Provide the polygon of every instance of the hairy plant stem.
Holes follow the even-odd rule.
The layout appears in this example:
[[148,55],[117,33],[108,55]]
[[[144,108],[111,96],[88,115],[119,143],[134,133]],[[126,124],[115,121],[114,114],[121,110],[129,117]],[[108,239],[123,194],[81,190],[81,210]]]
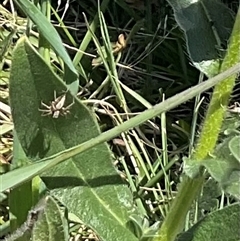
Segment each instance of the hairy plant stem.
[[[196,150],[193,154],[192,161],[200,162],[209,155],[209,153],[213,152],[217,141],[224,117],[224,113],[229,101],[231,93],[235,83],[236,75],[227,78],[223,81],[216,85],[207,113],[197,145]],[[204,175],[202,170],[198,177],[192,179],[185,176],[180,186],[179,191],[166,218],[163,223],[159,231],[159,235],[152,241],[174,241],[179,232],[181,232],[185,221],[186,216],[193,202],[199,194],[204,183]],[[239,9],[230,40],[228,50],[221,67],[221,73],[240,61],[240,41],[239,37],[240,21],[240,9]]]
[[[50,168],[64,161],[101,143],[108,141],[117,136],[121,133],[141,124],[148,120],[181,104],[212,87],[218,83],[222,80],[239,72],[240,63],[222,73],[208,80],[182,92],[164,101],[136,116],[126,121],[120,125],[113,128],[101,134],[95,138],[89,140],[79,145],[70,148],[46,158],[32,164],[12,171],[2,175],[3,181],[0,186],[0,193],[10,188],[14,188],[24,182],[30,180],[37,175],[39,175]],[[28,175],[24,174],[25,175],[18,176],[18,179],[14,178],[13,179],[14,175],[18,175],[18,173],[28,173]]]
[[189,209],[191,206],[194,199],[196,198],[200,191],[203,185],[204,181],[204,177],[205,176],[201,175],[199,177],[192,179],[186,176],[183,177],[183,180],[179,189],[178,194],[174,201],[170,210],[164,222],[161,227],[159,235],[153,240],[156,241],[171,241],[175,240],[176,237],[179,232],[183,227],[185,222],[186,214],[188,213]]

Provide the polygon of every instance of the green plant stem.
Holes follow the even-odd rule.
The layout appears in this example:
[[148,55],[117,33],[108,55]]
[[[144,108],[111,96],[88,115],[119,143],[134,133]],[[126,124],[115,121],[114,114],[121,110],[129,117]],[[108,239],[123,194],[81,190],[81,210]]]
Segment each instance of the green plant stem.
[[[231,92],[234,86],[236,76],[230,76],[216,85],[203,126],[195,153],[193,155],[192,161],[202,161],[214,150],[218,137],[223,120],[225,108],[228,104]],[[178,233],[181,232],[187,214],[193,202],[196,198],[200,191],[204,182],[204,176],[202,171],[197,178],[192,179],[188,177],[184,177],[179,189],[177,196],[173,202],[171,209],[163,223],[158,236],[152,240],[154,241],[174,241]],[[221,67],[222,72],[240,61],[240,41],[239,37],[240,19],[240,9],[239,9],[231,36],[228,50]]]
[[127,131],[132,128],[139,125],[152,118],[175,107],[180,104],[183,103],[201,93],[207,90],[226,78],[235,74],[239,72],[240,67],[240,63],[239,63],[226,71],[204,82],[186,90],[162,102],[150,109],[149,109],[125,122],[124,123],[109,130],[103,133],[97,137],[89,140],[81,144],[68,149],[47,158],[45,158],[40,161],[25,167],[21,168],[22,173],[24,168],[31,170],[31,175],[21,177],[21,180],[13,180],[9,181],[8,178],[11,179],[11,176],[14,176],[14,172],[20,170],[20,169],[13,170],[13,171],[2,175],[3,182],[0,188],[0,193],[10,188],[17,186],[26,181],[31,179],[35,176],[64,161],[103,142],[108,141],[117,136],[121,133]]
[[[216,85],[211,99],[203,127],[197,146],[196,151],[194,154],[194,159],[200,161],[201,161],[214,150],[218,137],[222,124],[224,117],[225,109],[227,108],[229,101],[235,82],[235,77],[233,76],[227,78],[222,82]],[[221,67],[221,72],[227,69],[240,61],[240,40],[239,36],[240,22],[240,7],[239,9],[231,36],[230,43],[228,50]]]
[[184,176],[177,196],[174,200],[170,210],[161,228],[161,231],[154,241],[167,241],[171,240],[171,241],[175,240],[176,237],[179,232],[184,226],[186,216],[193,201],[199,193],[204,182],[204,176],[201,176],[197,178],[193,179],[190,178],[186,176]]
[[181,103],[183,103],[190,99],[194,97],[201,92],[205,91],[213,86],[221,80],[239,71],[240,63],[231,68],[227,71],[218,75],[218,76],[214,77],[210,80],[204,82],[194,87],[188,89],[158,104],[152,108],[145,111],[141,114],[132,118],[120,125],[115,127],[110,130],[103,133],[97,137],[89,140],[84,143],[68,149],[64,151],[45,159],[46,160],[55,158],[58,159],[54,165],[58,163],[91,148],[99,144],[110,140],[115,137],[121,133],[141,124],[150,119],[177,106]]

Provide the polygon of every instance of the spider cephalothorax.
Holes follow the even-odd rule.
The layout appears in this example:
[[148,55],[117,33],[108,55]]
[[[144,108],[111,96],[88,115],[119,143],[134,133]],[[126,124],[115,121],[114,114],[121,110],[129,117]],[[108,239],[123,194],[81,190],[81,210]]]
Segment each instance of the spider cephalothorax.
[[68,114],[70,112],[69,110],[74,103],[74,100],[72,103],[65,107],[64,106],[66,99],[66,93],[58,97],[56,97],[56,91],[54,91],[54,100],[50,102],[50,105],[45,104],[42,100],[41,104],[42,106],[46,108],[47,109],[39,109],[40,112],[42,112],[42,116],[52,115],[53,118],[58,118],[60,114],[61,115],[64,116]]

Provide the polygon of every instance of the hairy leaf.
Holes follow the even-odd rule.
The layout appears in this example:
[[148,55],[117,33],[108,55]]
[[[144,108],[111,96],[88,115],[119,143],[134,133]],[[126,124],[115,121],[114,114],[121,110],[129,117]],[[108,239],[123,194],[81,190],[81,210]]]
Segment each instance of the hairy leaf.
[[221,240],[228,241],[235,241],[239,240],[240,234],[239,224],[240,204],[235,204],[227,207],[214,212],[208,215],[197,223],[191,228],[186,232],[182,234],[178,237],[176,241],[217,241]]
[[224,55],[224,51],[226,48],[228,40],[230,36],[234,21],[232,12],[219,1],[214,0],[210,1],[206,0],[200,0],[196,1],[184,0],[180,1],[176,0],[168,0],[174,10],[175,18],[178,24],[184,32],[186,37],[188,52],[192,61],[196,67],[209,76],[213,76],[218,73],[220,62]]
[[[14,123],[19,140],[28,158],[37,160],[49,156],[86,141],[99,135],[100,131],[93,115],[76,97],[72,97],[70,93],[66,93],[66,101],[64,107],[74,102],[67,115],[54,118],[51,115],[42,117],[39,108],[44,108],[41,104],[41,100],[48,105],[54,100],[54,90],[59,97],[67,89],[63,82],[55,75],[51,69],[30,45],[27,39],[23,38],[19,42],[14,52],[10,82],[10,94],[12,111]],[[134,236],[125,226],[129,219],[129,215],[132,211],[132,196],[130,192],[119,176],[112,163],[109,150],[106,144],[101,144],[89,150],[77,155],[62,163],[47,170],[42,176],[42,178],[51,194],[57,197],[68,209],[68,211],[76,215],[84,222],[96,230],[103,240],[135,240]]]

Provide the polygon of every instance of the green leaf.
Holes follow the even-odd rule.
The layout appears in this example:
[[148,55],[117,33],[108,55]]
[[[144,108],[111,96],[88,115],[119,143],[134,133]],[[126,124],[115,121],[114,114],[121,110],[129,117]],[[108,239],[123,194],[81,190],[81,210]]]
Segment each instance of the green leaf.
[[160,223],[161,222],[155,222],[151,227],[150,224],[149,220],[146,216],[140,215],[132,215],[131,218],[131,222],[128,223],[129,228],[131,229],[138,238],[139,240],[144,241],[150,241],[155,236],[158,229],[159,229]]
[[[29,210],[32,206],[32,195],[31,191],[32,191],[31,181],[29,181],[16,188],[12,190],[9,199],[10,217],[11,232],[12,232],[18,228],[23,224],[26,219]],[[20,202],[21,204],[21,210],[19,207]]]
[[221,189],[219,185],[213,178],[209,178],[205,183],[202,190],[201,194],[198,199],[197,201],[198,205],[192,205],[190,210],[189,211],[188,221],[190,227],[194,224],[195,224],[196,220],[199,220],[206,216],[206,214],[215,211],[219,209],[219,200],[218,200],[222,193]]
[[240,129],[240,125],[239,116],[231,113],[227,111],[226,116],[223,123],[221,132],[226,136],[234,135],[236,132],[240,133],[238,130]]
[[240,206],[239,204],[234,204],[222,209],[212,213],[208,215],[197,223],[191,228],[186,232],[182,234],[178,237],[176,241],[217,241],[221,240],[228,241],[235,241],[239,240],[240,234],[239,224]]
[[[30,240],[35,241],[39,240],[54,241],[65,241],[69,240],[68,224],[66,216],[66,212],[65,208],[59,206],[56,200],[49,196],[46,197],[42,198],[34,208],[28,212],[28,216],[25,219],[23,225],[13,233],[6,238],[6,241],[23,241]],[[22,204],[22,202],[19,203]]]
[[184,163],[184,173],[191,178],[194,178],[198,176],[199,174],[201,163],[196,160],[191,159],[193,158],[188,158],[184,157],[183,159]]
[[[54,154],[82,143],[99,135],[100,133],[97,123],[91,112],[76,98],[67,93],[65,106],[69,105],[74,99],[75,103],[71,108],[68,115],[57,118],[52,118],[52,116],[41,116],[39,109],[42,101],[49,103],[54,100],[53,94],[55,90],[58,96],[67,88],[64,84],[53,72],[36,51],[31,46],[25,37],[18,42],[13,57],[10,81],[10,95],[12,112],[14,124],[19,140],[28,158],[35,160],[50,156]],[[125,226],[129,220],[129,216],[132,211],[132,196],[129,190],[119,176],[112,163],[109,150],[106,144],[101,144],[89,150],[75,156],[56,166],[52,167],[43,174],[42,178],[51,194],[58,198],[61,203],[67,207],[69,212],[73,213],[85,223],[94,229],[100,236],[102,240],[137,240],[134,236]],[[47,163],[41,162],[37,164],[44,166]],[[31,171],[31,165],[25,168]]]
[[226,182],[229,178],[231,174],[234,169],[240,167],[236,164],[238,163],[232,163],[228,161],[230,160],[224,159],[213,158],[211,159],[207,159],[202,163],[207,169],[213,178],[219,182]]
[[239,200],[240,200],[240,170],[234,170],[229,176],[228,182],[223,184],[223,187],[225,191],[233,196]]
[[210,178],[204,184],[202,193],[198,201],[198,210],[199,216],[203,217],[203,214],[201,213],[203,210],[209,212],[213,210],[217,210],[219,206],[219,202],[218,199],[220,195],[221,197],[221,190],[218,184],[214,179]]
[[235,136],[229,143],[229,148],[231,152],[231,154],[235,157],[238,162],[240,162],[240,138],[239,136]]
[[[18,228],[23,224],[26,219],[28,212],[33,205],[32,200],[32,183],[33,182],[29,181],[15,188],[13,188],[9,194],[9,202],[10,216],[10,220],[11,232],[12,232]],[[29,164],[29,162],[20,144],[15,131],[14,132],[13,155],[13,159],[11,165],[11,169],[12,169],[23,166],[27,164]],[[21,203],[21,209],[19,209],[19,203]],[[27,199],[25,198],[28,197]]]
[[[13,36],[15,35],[16,31],[14,28],[9,34],[8,32],[8,35],[4,38],[2,39],[1,37],[0,48],[0,61],[2,65],[2,61],[4,56],[9,50],[10,46],[12,42]],[[1,68],[0,68],[2,71],[2,66],[0,64]],[[2,28],[1,31],[3,31]]]
[[223,56],[233,25],[234,21],[232,12],[227,8],[221,2],[217,1],[200,0],[196,1],[184,0],[180,1],[176,0],[168,0],[172,7],[173,7],[175,18],[178,24],[184,32],[186,37],[188,53],[196,67],[209,76],[213,76],[218,73],[220,61]]
[[41,12],[31,1],[27,0],[15,0],[15,1],[29,18],[36,24],[39,30],[44,37],[49,43],[58,55],[61,57],[65,64],[65,80],[67,84],[71,86],[70,88],[73,93],[75,94],[77,93],[78,81],[78,77],[77,79],[78,74],[71,60],[62,43],[61,39],[56,30],[53,26]]
[[235,142],[237,141],[238,143],[239,138],[238,133],[235,133],[230,136],[224,138],[221,143],[219,143],[216,147],[214,152],[214,156],[215,156],[219,158],[226,159],[229,161],[230,165],[237,166],[239,165],[239,162],[237,158],[232,153],[232,151],[235,151],[237,147],[236,145],[238,144],[238,145],[240,144]]
[[233,137],[228,137],[230,138],[226,138],[223,142],[218,145],[215,151],[215,155],[217,155],[213,158],[209,158],[203,161],[202,163],[214,179],[219,182],[220,186],[228,193],[234,196],[239,199],[240,199],[240,164],[238,160],[236,160],[235,156],[231,154],[231,151],[229,147],[230,147],[233,143],[235,147],[235,141],[237,137],[231,138]]
[[[40,212],[39,213],[37,220],[34,226],[33,225],[32,236],[32,241],[44,240],[45,241],[69,241],[68,226],[67,219],[65,214],[65,210],[64,209],[59,207],[58,203],[50,196],[46,196],[46,203],[44,208],[45,209]],[[37,208],[36,211],[32,211],[37,213],[38,212]]]
[[220,159],[215,158],[211,159],[205,160],[203,164],[214,179],[219,182],[220,186],[228,193],[234,196],[239,199],[240,199],[240,166],[238,162],[233,163],[226,159]]

